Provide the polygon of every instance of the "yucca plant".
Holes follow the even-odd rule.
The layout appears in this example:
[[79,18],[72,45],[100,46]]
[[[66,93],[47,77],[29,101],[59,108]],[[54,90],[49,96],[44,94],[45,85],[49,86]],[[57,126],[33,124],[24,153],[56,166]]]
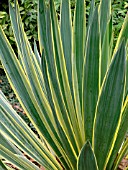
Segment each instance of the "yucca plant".
[[128,129],[128,58],[127,53],[128,25],[128,15],[126,16],[116,45],[113,52],[113,38],[111,10],[111,0],[101,0],[100,5],[95,7],[95,2],[92,0],[88,24],[86,27],[85,8],[85,0],[77,0],[73,21],[71,17],[70,0],[63,0],[61,6],[61,19],[58,21],[56,14],[53,0],[46,4],[44,0],[39,0],[38,5],[38,22],[39,52],[35,42],[34,50],[33,51],[25,33],[19,12],[18,2],[15,0],[15,4],[14,9],[10,4],[10,15],[15,38],[18,50],[18,56],[16,56],[4,33],[0,27],[0,58],[9,81],[25,112],[37,131],[39,138],[17,114],[12,108],[1,91],[0,93],[0,160],[1,169],[9,169],[7,162],[11,163],[20,169],[27,170],[34,170],[39,169],[36,165],[30,162],[24,155],[26,155],[33,159],[47,170],[57,170],[61,169],[70,170],[116,170],[121,159],[127,154],[128,148],[128,140],[125,136]]

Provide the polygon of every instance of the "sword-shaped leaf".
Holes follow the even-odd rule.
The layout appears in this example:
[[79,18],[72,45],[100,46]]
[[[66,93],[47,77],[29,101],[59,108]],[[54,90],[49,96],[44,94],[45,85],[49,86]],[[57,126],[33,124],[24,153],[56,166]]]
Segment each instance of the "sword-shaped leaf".
[[78,158],[77,165],[77,170],[98,170],[98,168],[95,156],[91,146],[89,142],[87,141],[83,147],[82,148]]
[[71,94],[71,90],[69,84],[68,76],[66,66],[66,62],[64,56],[62,45],[62,43],[60,35],[60,30],[59,28],[54,5],[53,0],[50,0],[50,4],[51,18],[53,34],[54,43],[55,57],[56,64],[60,86],[62,89],[63,96],[65,99],[65,104],[67,107],[68,115],[70,119],[75,136],[77,145],[78,147],[78,151],[82,146],[83,140],[80,132],[80,128],[78,123],[77,116],[74,105],[73,99]]
[[0,153],[3,157],[5,159],[10,162],[15,166],[20,169],[28,170],[28,168],[32,170],[39,170],[39,168],[33,164],[28,159],[23,156],[18,155],[13,153],[2,145],[0,145]]
[[2,161],[0,159],[0,170],[8,170]]
[[119,151],[122,144],[125,138],[126,134],[128,130],[128,95],[127,97],[124,104],[122,111],[122,115],[120,127],[118,132],[116,141],[114,145],[114,149],[113,147],[112,153],[107,166],[107,170],[111,169],[114,161],[116,158],[118,154],[118,150]]
[[102,47],[101,56],[101,84],[102,84],[105,74],[110,64],[112,52],[113,39],[112,26],[112,17],[111,17],[107,24],[106,32],[105,33]]
[[42,165],[46,167],[53,168],[58,167],[60,170],[60,166],[58,163],[55,158],[37,137],[28,126],[13,109],[5,98],[6,97],[2,97],[3,95],[0,95],[1,96],[0,105],[0,124],[1,134],[2,134],[0,142],[1,148],[1,152],[3,157],[8,155],[3,155],[4,153],[4,149],[5,147],[8,151],[9,149],[11,153],[21,155],[20,151],[18,152],[15,147],[8,146],[6,146],[7,144],[6,138],[7,139],[9,140],[8,144],[10,145],[9,142],[12,142],[13,144],[26,153],[32,158]]
[[[116,159],[112,168],[112,170],[117,170],[119,164],[123,158],[128,152],[128,137],[124,142],[122,147]],[[127,170],[127,166],[126,169]]]
[[108,162],[114,146],[115,140],[116,142],[117,133],[119,129],[121,118],[121,109],[123,102],[123,97],[125,78],[125,59],[126,61],[125,54],[125,42],[123,41],[114,57],[107,73],[106,74],[101,90],[101,93],[99,97],[98,101],[94,123],[93,145],[94,151],[96,156],[99,169],[100,170],[102,170],[106,168]]
[[[10,82],[12,87],[20,102],[27,115],[35,127],[41,137],[45,138],[49,144],[50,145],[54,145],[54,147],[52,146],[55,150],[54,150],[56,154],[57,154],[60,158],[62,154],[60,153],[63,149],[59,147],[56,147],[56,143],[58,145],[60,142],[61,144],[59,137],[55,131],[53,124],[54,120],[52,123],[46,123],[46,118],[48,116],[50,116],[50,115],[45,113],[45,117],[44,118],[42,110],[38,107],[40,106],[38,105],[29,83],[25,74],[20,64],[8,42],[2,30],[0,28],[0,41],[1,45],[0,54],[0,58],[4,66],[4,68],[6,72],[6,74]],[[47,103],[46,102],[45,107],[49,105],[46,105],[49,103]],[[52,116],[51,116],[51,120],[50,121],[52,120]]]
[[69,82],[72,93],[72,97],[73,96],[72,81],[72,66],[71,62],[72,52],[72,25],[71,16],[70,1],[68,0],[64,0],[62,1],[61,10],[61,28],[60,26],[61,34],[62,42],[64,54],[66,63],[66,67],[67,69]]
[[126,62],[126,82],[125,95],[125,99],[128,95],[128,57],[127,55]]
[[[92,23],[89,29],[87,38],[86,51],[86,56],[84,66],[84,71],[83,90],[83,104],[84,120],[85,138],[91,142],[92,142],[93,123],[94,122],[95,110],[98,97],[99,93],[100,81],[100,40],[99,26],[98,13],[98,7],[96,7],[93,17]],[[93,47],[93,51],[92,49]]]
[[110,18],[111,12],[111,0],[101,0],[100,3],[99,9],[100,21],[100,26],[101,40],[101,47],[102,47],[105,35],[105,33],[107,29],[107,24]]
[[[114,49],[113,55],[113,57],[119,47],[120,44],[123,39],[124,39],[124,40],[126,44],[126,54],[128,54],[128,18],[128,14],[127,14],[124,20],[124,23],[123,24],[117,40],[116,45]],[[128,93],[128,55],[126,57],[126,82],[125,95],[125,99],[127,97]]]
[[85,53],[85,38],[86,28],[85,21],[86,23],[85,12],[85,1],[83,0],[77,0],[76,3],[76,5],[74,17],[74,24],[73,28],[74,30],[73,39],[74,43],[73,50],[73,60],[75,60],[76,74],[77,81],[78,85],[78,92],[77,94],[79,98],[80,102],[80,106],[82,106],[82,83],[83,65]]
[[[40,18],[39,18],[42,25],[43,26],[43,24],[46,24],[46,26],[42,27],[41,26],[40,30],[46,28],[45,33],[42,33],[42,37],[45,41],[46,38],[46,41],[44,45],[44,53],[42,56],[42,69],[45,81],[46,89],[47,89],[48,97],[50,103],[53,111],[55,120],[57,125],[59,135],[62,142],[62,145],[64,145],[65,150],[69,156],[70,158],[70,155],[73,155],[67,140],[71,139],[70,140],[70,142],[76,153],[78,154],[78,150],[76,145],[77,141],[78,140],[74,140],[74,134],[70,119],[69,118],[67,107],[67,102],[65,96],[62,79],[61,72],[59,64],[59,59],[56,60],[57,55],[53,53],[54,49],[54,42],[52,38],[53,38],[51,24],[51,19],[49,7],[48,7],[46,11],[46,15],[45,17],[45,13],[41,13],[41,9],[39,12]],[[39,4],[40,8],[44,8],[42,4],[44,2],[40,1],[39,0]],[[54,20],[58,20],[56,18],[56,15],[53,11]],[[42,18],[45,18],[46,22],[43,22],[44,19]],[[60,121],[60,125],[56,122]],[[63,6],[66,4],[65,3],[61,5]],[[53,7],[55,6],[52,6],[52,9],[54,12]],[[58,26],[56,24],[57,28],[58,30]],[[59,75],[59,80],[58,78]],[[47,46],[46,44],[47,42]]]

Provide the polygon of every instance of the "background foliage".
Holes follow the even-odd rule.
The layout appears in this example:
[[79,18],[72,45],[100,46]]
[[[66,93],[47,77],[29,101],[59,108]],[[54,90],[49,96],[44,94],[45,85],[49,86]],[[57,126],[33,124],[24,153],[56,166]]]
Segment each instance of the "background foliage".
[[[21,14],[24,25],[25,31],[31,44],[33,45],[33,39],[37,40],[37,0],[19,0]],[[114,28],[114,45],[116,41],[120,30],[123,23],[123,20],[127,12],[128,4],[125,0],[112,0],[112,11]],[[15,46],[15,41],[14,39],[10,21],[7,2],[5,0],[2,2],[1,0],[0,15],[0,25],[2,25],[2,27],[8,38],[12,46]],[[90,0],[87,0],[86,3],[86,12],[87,18],[88,18],[90,6]],[[59,16],[60,7],[60,4],[61,0],[55,0],[56,8]],[[71,4],[72,12],[74,11],[75,0],[71,0]],[[99,4],[99,0],[95,0],[97,4],[98,2]]]
[[[37,21],[37,0],[21,0],[19,1],[20,7],[20,11],[21,15],[24,25],[25,30],[29,40],[30,40],[30,43],[33,39],[37,39],[37,27],[36,29],[37,25],[36,23]],[[9,17],[8,2],[4,1],[6,2],[3,1],[1,4],[0,15],[0,25],[2,25],[2,27],[6,34],[12,46],[14,46],[15,42],[12,30],[10,19]]]

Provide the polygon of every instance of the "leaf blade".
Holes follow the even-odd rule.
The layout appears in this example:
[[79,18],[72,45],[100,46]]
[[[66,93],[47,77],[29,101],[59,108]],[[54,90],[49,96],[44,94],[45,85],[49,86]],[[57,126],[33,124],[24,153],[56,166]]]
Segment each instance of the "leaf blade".
[[[96,156],[99,169],[101,170],[105,168],[107,164],[110,157],[110,155],[114,146],[115,141],[117,136],[116,132],[118,131],[120,123],[121,114],[120,114],[122,103],[124,87],[125,77],[125,42],[123,41],[120,46],[112,62],[104,80],[104,81],[99,99],[96,110],[96,114],[94,122],[93,141],[93,145],[94,151]],[[101,157],[101,153],[102,155],[102,160]]]
[[98,170],[98,168],[95,156],[93,151],[89,142],[88,143],[88,140],[82,148],[78,158],[77,165],[77,170]]
[[113,150],[107,166],[107,169],[111,169],[112,167],[112,165],[118,154],[120,148],[123,142],[127,132],[128,128],[127,124],[128,120],[128,97],[127,95],[126,102],[125,100],[124,105],[122,111],[122,115],[120,127],[118,132],[116,142],[115,142]]
[[[98,11],[98,7],[96,7],[93,17],[92,23],[90,27],[88,32],[86,48],[86,56],[84,66],[84,71],[83,90],[83,106],[84,118],[84,122],[85,138],[91,142],[92,142],[93,123],[95,114],[95,110],[98,97],[99,93],[100,81],[100,39],[99,28]],[[93,51],[92,49],[93,47]]]

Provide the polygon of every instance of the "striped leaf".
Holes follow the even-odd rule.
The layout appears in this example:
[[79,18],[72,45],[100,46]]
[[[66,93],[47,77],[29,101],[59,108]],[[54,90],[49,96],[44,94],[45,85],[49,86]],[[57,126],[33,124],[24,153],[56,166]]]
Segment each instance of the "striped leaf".
[[[127,32],[128,28],[128,15],[127,13],[125,18],[120,32],[116,43],[116,46],[115,46],[113,55],[113,57],[119,47],[120,44],[123,39],[124,39],[124,40],[126,44],[126,53],[128,54],[128,32],[127,34],[128,30]],[[128,93],[128,56],[127,54],[126,56],[126,82],[125,95],[125,99],[127,97]]]
[[95,0],[91,0],[90,8],[89,15],[87,28],[87,32],[86,37],[87,37],[89,29],[89,27],[90,27],[92,22],[95,9]]
[[[124,142],[122,147],[116,159],[112,168],[112,170],[117,170],[118,166],[122,159],[123,159],[124,155],[126,155],[128,151],[128,137],[125,142]],[[127,167],[126,168],[127,170]]]
[[106,32],[105,33],[102,47],[101,58],[101,84],[102,84],[105,74],[110,64],[112,52],[113,39],[112,26],[112,17],[111,17],[107,24]]
[[85,13],[85,1],[83,0],[79,1],[79,0],[76,1],[76,5],[74,20],[74,25],[73,29],[74,29],[73,39],[74,43],[73,48],[73,60],[75,60],[76,74],[77,81],[78,85],[78,90],[77,88],[78,92],[77,95],[80,95],[78,96],[80,101],[80,106],[82,106],[82,81],[83,65],[84,60],[85,44],[85,35],[86,31],[85,20],[86,22]]
[[29,161],[28,162],[27,158],[21,157],[23,156],[16,155],[2,146],[1,144],[0,147],[0,153],[3,157],[5,159],[10,162],[15,166],[21,169],[28,170],[28,168],[32,170],[39,170],[39,168],[37,167]]
[[[38,79],[36,79],[37,75],[34,74],[36,73],[37,72],[36,70],[34,71],[35,70],[31,67],[31,63],[29,63],[29,59],[28,61],[28,66],[30,65],[30,71],[28,68],[28,73],[29,71],[28,75],[31,75],[30,72],[33,71],[33,74],[31,78],[30,76],[30,81],[32,85],[33,83],[33,88],[32,88],[35,93],[35,96],[37,92],[40,97],[41,100],[42,97],[40,96],[45,96],[38,91],[39,90],[41,86],[40,85],[38,81],[37,83]],[[44,9],[45,13],[44,12],[43,15],[41,10],[40,13],[41,20],[44,16],[45,18],[46,24],[46,28],[48,28],[49,24],[48,26],[49,22],[48,20],[49,18],[49,12],[46,8],[45,10],[46,6],[45,8],[45,3],[43,3],[43,1],[39,3],[39,9],[42,8],[40,9]],[[66,143],[65,151],[66,149],[66,148],[69,144],[69,149],[70,147],[69,141],[66,141],[67,140],[68,140],[63,131],[61,129],[61,133],[62,133],[61,137],[63,137],[65,140],[65,142],[61,139],[61,140],[64,146]],[[47,37],[47,38],[44,42],[44,44],[47,43],[47,47],[46,45],[47,48],[45,48],[45,52],[48,52],[49,51],[48,46],[50,47],[51,43],[50,41],[50,37]],[[29,56],[30,55],[28,49],[24,48],[26,49],[24,49],[25,53],[29,54],[26,56]],[[22,36],[25,40],[25,36],[23,30],[21,32],[21,38]],[[69,150],[68,148],[67,152],[69,153],[66,153],[70,155],[71,152],[72,154],[72,150]],[[44,36],[43,35],[46,33],[44,32],[43,31],[42,36],[44,37],[40,37],[43,39],[46,37]],[[38,104],[39,102],[41,106],[42,104],[40,102],[39,98],[38,100],[38,95],[37,98],[38,102],[39,100]],[[45,115],[46,115],[46,109],[45,111],[43,107],[42,110],[43,110]],[[46,53],[47,55],[51,57],[51,54],[50,53]],[[34,88],[36,88],[38,84],[39,84],[38,88],[36,89]],[[61,126],[59,125],[58,125],[59,123],[57,122],[57,126]],[[35,82],[37,82],[36,85],[35,87]],[[43,103],[44,108],[46,105],[46,104],[44,105]],[[50,49],[52,50],[52,46]],[[58,128],[62,129],[60,128],[62,127],[58,127]],[[58,137],[58,141],[60,141],[59,139]],[[45,30],[47,29],[43,30],[44,31],[47,31]],[[34,75],[36,76],[35,77],[34,79]],[[47,35],[49,33],[48,31]],[[41,74],[42,73],[38,74],[41,75]],[[54,75],[53,79],[55,77]],[[51,125],[50,121],[48,124],[50,123]],[[49,28],[48,30],[50,31]],[[54,118],[53,121],[54,123]],[[42,23],[41,21],[40,23]],[[41,29],[40,31],[42,31]],[[57,85],[56,83],[55,85]],[[61,157],[60,155],[59,157]],[[19,17],[20,19],[20,16]],[[44,23],[43,24],[44,26]],[[52,66],[53,68],[53,65]],[[40,70],[39,71],[40,73]],[[53,129],[54,131],[54,128]],[[69,129],[70,131],[70,128]],[[60,130],[59,131],[60,133]],[[64,137],[65,135],[65,138]]]
[[101,0],[100,3],[99,9],[100,21],[100,26],[101,40],[101,47],[102,47],[105,36],[105,33],[107,29],[107,24],[110,18],[111,12],[111,0]]
[[[71,158],[75,163],[75,159],[76,159],[74,155],[77,150],[76,142],[74,139],[74,132],[72,132],[72,128],[71,125],[67,112],[61,90],[60,89],[59,81],[57,77],[56,66],[55,60],[54,59],[53,46],[51,32],[50,10],[48,7],[47,11],[46,20],[46,32],[42,38],[45,38],[46,35],[47,39],[46,43],[48,44],[44,47],[44,49],[42,55],[42,71],[44,76],[46,89],[47,89],[49,103],[50,103],[54,116],[56,123],[56,124],[58,131],[62,144],[65,149],[66,154],[71,155],[72,158]],[[44,13],[40,13],[40,21],[42,17],[46,17],[42,14]],[[39,3],[41,9],[42,4],[41,6],[42,1],[39,2]],[[75,153],[74,151],[73,146],[75,149]],[[70,142],[69,144],[69,140],[70,138]],[[67,148],[68,145],[68,150]],[[66,135],[65,133],[66,131]],[[72,147],[71,145],[72,143]]]
[[[92,141],[93,123],[95,114],[95,110],[99,92],[100,74],[99,76],[100,70],[100,42],[99,44],[100,39],[99,28],[98,11],[98,7],[96,7],[93,17],[93,20],[88,32],[86,48],[86,56],[84,68],[84,72],[83,89],[83,106],[84,118],[84,122],[85,136],[86,140]],[[93,51],[92,49],[93,47]]]
[[82,148],[78,158],[77,165],[77,170],[98,170],[98,168],[95,156],[93,151],[89,142],[88,143],[88,140]]
[[91,0],[91,8],[86,29],[86,17],[85,0],[77,0],[74,12],[73,18],[71,17],[70,0],[63,0],[61,4],[60,15],[56,15],[56,9],[54,0],[38,0],[38,26],[39,52],[35,41],[33,50],[25,32],[22,21],[18,4],[18,0],[14,0],[14,7],[9,2],[9,9],[11,21],[18,52],[18,57],[15,53],[0,26],[0,59],[10,84],[26,114],[37,131],[38,137],[32,131],[22,119],[17,114],[9,104],[4,94],[0,92],[0,161],[0,165],[6,169],[12,169],[6,165],[6,160],[20,169],[39,169],[36,165],[32,164],[22,153],[24,153],[48,170],[58,170],[62,169],[69,170],[80,169],[115,170],[123,156],[127,153],[128,141],[124,139],[127,129],[127,107],[128,99],[127,95],[128,91],[128,58],[125,54],[125,46],[128,53],[127,42],[127,21],[128,17],[125,18],[115,49],[113,47],[113,38],[111,10],[111,0],[100,0],[99,10],[95,5],[95,1]]
[[[53,169],[59,167],[57,168],[61,169],[60,166],[54,157],[48,150],[41,142],[37,137],[30,129],[27,125],[17,114],[12,108],[5,98],[3,97],[1,97],[0,104],[0,124],[1,134],[10,141],[23,151],[25,152],[32,158],[42,165],[46,167],[53,168]],[[14,150],[10,149],[9,146],[7,147],[6,148],[7,142],[4,142],[4,144],[0,143],[1,145],[1,155],[5,158],[10,160],[12,158],[15,162]],[[4,152],[6,152],[7,150],[8,154]],[[18,155],[20,153],[19,151]]]
[[60,26],[62,42],[63,48],[66,64],[66,68],[68,73],[68,77],[71,91],[72,91],[72,95],[73,97],[72,81],[72,65],[71,61],[72,53],[72,23],[71,18],[70,1],[68,0],[64,0],[62,1],[61,10],[61,26]]
[[81,148],[83,141],[82,142],[82,137],[80,133],[80,129],[78,123],[76,112],[74,106],[73,99],[71,94],[71,90],[69,84],[68,77],[67,73],[65,60],[62,46],[62,42],[60,38],[60,31],[58,25],[57,17],[56,16],[55,9],[54,5],[53,0],[50,0],[51,19],[52,21],[53,37],[54,41],[55,57],[56,57],[55,59],[58,73],[58,77],[60,80],[60,85],[62,88],[62,93],[64,89],[64,91],[65,101],[68,108],[67,109],[70,119],[75,136],[78,148],[79,149]]
[[[46,118],[45,116],[43,120],[43,113],[38,104],[33,94],[26,76],[18,60],[14,54],[14,53],[6,39],[4,34],[0,28],[0,41],[2,45],[0,51],[0,58],[2,62],[3,64],[4,62],[4,67],[6,70],[6,74],[13,88],[15,93],[16,93],[19,100],[27,115],[37,130],[40,136],[44,137],[53,145],[56,151],[54,151],[58,154],[60,154],[60,151],[59,153],[58,149],[53,141],[54,136],[54,131],[57,136],[57,132],[56,134],[55,129],[53,126],[53,122],[50,126],[49,125],[50,124],[46,123]],[[47,107],[48,106],[47,110],[49,107],[47,102],[46,104],[45,102],[45,107]],[[50,132],[52,135],[49,134],[48,130],[52,131]],[[50,127],[47,129],[46,127],[48,126]],[[11,71],[11,75],[9,74]],[[56,141],[59,141],[59,137],[58,140]],[[39,115],[37,114],[38,112],[39,114]],[[54,137],[56,138],[58,136]],[[52,130],[51,130],[50,129],[52,128]]]
[[99,98],[98,101],[94,123],[93,145],[94,151],[96,156],[99,169],[100,170],[101,170],[105,169],[110,157],[117,136],[117,132],[119,128],[121,119],[121,113],[120,115],[122,105],[124,88],[125,76],[125,42],[123,41],[120,46],[120,47],[115,55],[107,73],[106,74],[101,90],[101,93]]
[[125,138],[126,134],[128,130],[128,95],[127,97],[124,104],[122,111],[122,115],[120,127],[117,135],[116,142],[115,142],[113,150],[107,166],[107,168],[108,170],[112,168],[113,163],[117,156],[118,154],[119,149],[120,151],[120,146],[121,146]]
[[127,55],[126,62],[126,82],[125,95],[125,99],[128,95],[128,57]]
[[0,170],[8,170],[2,161],[0,159]]

